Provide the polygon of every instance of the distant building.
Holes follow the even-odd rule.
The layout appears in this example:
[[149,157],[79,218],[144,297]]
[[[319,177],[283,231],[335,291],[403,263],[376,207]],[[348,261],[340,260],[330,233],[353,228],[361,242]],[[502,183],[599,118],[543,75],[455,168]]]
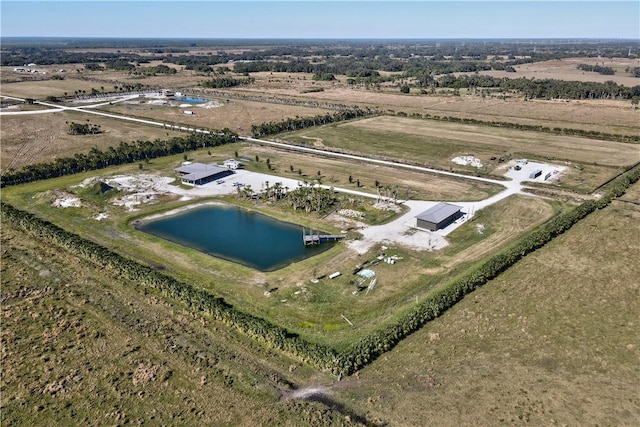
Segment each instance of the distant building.
[[435,231],[446,227],[462,216],[461,206],[448,203],[439,203],[431,208],[423,212],[417,216],[417,227],[433,231]]
[[216,164],[193,163],[183,164],[181,167],[174,169],[182,181],[183,184],[195,186],[204,184],[221,179],[234,173],[231,170],[221,167]]
[[542,171],[541,169],[537,169],[532,172],[531,173],[529,177],[531,179],[535,179],[542,175]]
[[223,166],[229,169],[235,170],[241,167],[242,166],[241,162],[238,161],[234,159],[228,159],[223,162]]

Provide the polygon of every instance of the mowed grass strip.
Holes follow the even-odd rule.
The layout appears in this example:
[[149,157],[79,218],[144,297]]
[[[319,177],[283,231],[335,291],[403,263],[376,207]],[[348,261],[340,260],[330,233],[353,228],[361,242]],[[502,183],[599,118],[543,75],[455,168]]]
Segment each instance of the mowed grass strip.
[[540,250],[526,257],[499,277],[478,289],[440,317],[403,341],[394,349],[345,382],[338,395],[393,425],[419,425],[425,419],[437,420],[440,425],[491,425],[528,423],[532,425],[635,425],[640,416],[640,399],[638,395],[638,313],[640,309],[637,254],[640,249],[640,208],[615,200],[608,208],[594,213]]
[[317,144],[358,152],[400,159],[409,159],[448,168],[454,166],[449,159],[460,155],[473,154],[486,162],[491,157],[511,154],[515,157],[528,157],[540,159],[554,158],[571,161],[613,166],[630,165],[640,161],[640,145],[572,137],[565,137],[542,133],[445,122],[388,116],[379,116],[331,126],[326,126],[285,134],[282,138],[301,143],[309,143],[309,139],[315,140]]

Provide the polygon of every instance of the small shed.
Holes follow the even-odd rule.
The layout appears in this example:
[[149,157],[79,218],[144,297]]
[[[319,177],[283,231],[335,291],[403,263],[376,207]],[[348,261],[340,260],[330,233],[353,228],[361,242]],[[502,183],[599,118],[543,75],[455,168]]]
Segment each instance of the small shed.
[[452,223],[462,216],[461,206],[441,202],[423,212],[417,216],[417,227],[433,231],[444,228]]
[[541,169],[537,169],[532,172],[531,173],[529,177],[531,179],[535,179],[542,175],[542,171]]
[[235,170],[241,167],[241,163],[238,161],[234,159],[228,159],[223,162],[223,166],[229,169]]

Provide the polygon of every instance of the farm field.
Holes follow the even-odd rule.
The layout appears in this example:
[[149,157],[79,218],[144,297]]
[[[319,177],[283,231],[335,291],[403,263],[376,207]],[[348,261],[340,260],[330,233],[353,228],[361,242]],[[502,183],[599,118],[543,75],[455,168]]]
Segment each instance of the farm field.
[[[417,425],[426,419],[437,420],[440,425],[563,424],[634,425],[640,414],[640,400],[638,394],[638,314],[640,310],[637,277],[639,273],[636,255],[640,249],[639,207],[615,201],[610,207],[595,213],[541,250],[529,255],[505,273],[468,296],[445,314],[405,340],[393,350],[345,381],[337,391],[338,396],[375,417],[386,420],[392,425]],[[636,183],[630,192],[637,194],[640,186]]]
[[[339,244],[328,251],[275,272],[265,273],[212,257],[134,230],[130,221],[209,199],[182,201],[176,197],[162,196],[148,206],[139,206],[142,210],[131,212],[108,201],[119,195],[105,198],[93,195],[75,186],[89,177],[140,173],[137,166],[132,165],[81,174],[5,189],[4,199],[18,207],[37,212],[60,226],[91,238],[101,244],[149,265],[160,266],[172,275],[222,296],[231,303],[259,316],[265,316],[299,333],[332,344],[345,343],[380,323],[389,320],[410,306],[409,301],[426,293],[465,267],[506,244],[563,209],[560,205],[539,199],[511,197],[483,211],[477,217],[482,223],[482,232],[478,231],[477,222],[470,223],[450,235],[451,246],[442,252],[421,252],[406,247],[393,245],[386,250],[375,247],[367,254],[361,256]],[[326,230],[354,229],[350,235],[357,239],[357,223],[345,217],[321,218],[315,215],[301,215],[267,203],[254,204],[229,195],[224,201],[262,212],[283,220]],[[354,278],[347,272],[366,260],[374,258],[382,252],[404,258],[396,265],[380,264],[376,269],[380,284],[368,298],[352,294]],[[154,160],[145,165],[142,173],[172,176],[171,168],[179,164],[181,155]],[[342,207],[361,209],[375,216],[388,215],[371,207],[375,200],[354,200],[348,203]],[[57,198],[78,196],[82,201],[82,207],[61,209],[51,205]],[[211,149],[212,157],[219,159],[229,155],[236,146]],[[328,275],[334,271],[344,271],[344,276],[334,280],[324,279],[315,284],[310,281],[315,277]],[[340,313],[348,313],[352,321],[360,322],[358,328],[353,329],[340,320]],[[380,168],[378,177],[384,182],[395,173],[393,169]],[[193,160],[209,158],[208,152],[193,153]],[[237,151],[247,154],[256,152],[245,145]],[[248,164],[249,168],[264,168],[265,158],[257,165]],[[271,297],[265,297],[264,292],[277,288]],[[109,217],[100,221],[93,220],[98,214]],[[446,180],[440,178],[441,186],[448,186]],[[279,168],[276,156],[273,163]]]
[[330,378],[281,355],[268,350],[214,322],[188,311],[159,295],[144,292],[133,283],[105,276],[92,265],[51,247],[42,246],[39,241],[2,221],[2,308],[3,326],[0,333],[3,373],[0,384],[2,412],[0,419],[3,425],[135,424],[139,423],[233,425],[319,425],[327,422],[345,425],[360,425],[357,415],[343,408],[342,413],[315,402],[287,400],[287,396],[303,384],[327,384]]
[[[628,86],[634,86],[638,84],[638,79],[629,75],[625,70],[631,68],[640,66],[640,61],[636,58],[591,58],[584,57],[580,58],[565,58],[557,60],[543,61],[527,64],[515,65],[516,73],[510,73],[498,70],[484,71],[480,73],[501,78],[516,78],[555,79],[571,81],[598,82],[601,83],[612,81],[618,84]],[[616,71],[614,75],[602,75],[596,72],[584,71],[576,68],[579,64],[596,65],[612,68]]]
[[577,129],[627,135],[640,135],[638,124],[638,110],[633,110],[629,101],[595,100],[533,100],[480,98],[475,96],[419,95],[408,95],[388,92],[354,89],[339,86],[327,88],[322,92],[300,94],[301,89],[291,89],[285,84],[277,88],[262,87],[257,81],[254,88],[233,89],[239,93],[262,94],[266,96],[287,96],[304,99],[364,106],[381,109],[386,112],[413,114],[425,114],[463,118],[472,118],[484,121],[508,122],[528,125]]
[[352,153],[361,153],[392,159],[411,159],[416,162],[445,169],[453,169],[471,172],[479,170],[471,166],[460,166],[450,162],[453,157],[471,154],[480,159],[484,165],[479,172],[501,174],[505,172],[496,159],[500,157],[508,159],[527,158],[544,160],[551,158],[558,162],[580,167],[571,167],[566,175],[561,178],[563,185],[584,190],[592,189],[619,173],[619,166],[630,165],[640,161],[640,145],[573,137],[563,137],[532,132],[493,128],[482,126],[385,116],[381,116],[283,134],[279,138],[289,141],[321,147],[337,148]]
[[[640,181],[621,192],[640,172],[640,143],[613,141],[640,138],[640,78],[638,40],[539,40],[331,41],[260,39],[50,39],[2,37],[1,95],[92,108],[93,112],[166,123],[166,127],[69,110],[41,114],[42,105],[0,98],[0,154],[2,213],[0,220],[0,361],[0,425],[238,425],[296,426],[633,425],[640,416],[639,319]],[[325,234],[327,250],[271,272],[212,256],[219,248],[191,249],[219,241],[229,247],[250,247],[260,255],[290,244],[272,229],[252,228],[259,214],[294,225],[292,242],[306,252],[307,233]],[[204,209],[171,228],[173,242],[144,231],[150,221],[206,205],[227,205],[223,220]],[[508,78],[563,79],[565,84],[533,85],[520,92],[481,78],[468,89],[458,77],[462,70]],[[445,229],[433,232],[417,228],[417,217],[440,202],[458,204]],[[223,164],[231,170],[206,169],[202,183],[191,187],[175,169],[193,162]],[[69,135],[71,122],[100,126],[100,135]],[[615,68],[613,77],[575,69],[581,63]],[[567,135],[500,126],[488,122],[563,129]],[[172,100],[168,91],[210,100],[202,105]],[[296,119],[328,114],[338,121],[323,126]],[[186,127],[231,131],[207,136]],[[76,155],[76,160],[32,166]],[[543,172],[537,180],[527,179],[536,168]],[[460,164],[458,156],[483,165]],[[355,106],[358,113],[334,114]],[[513,64],[517,72],[498,71]],[[236,226],[250,231],[240,238]],[[479,123],[450,122],[447,117]]]
[[[136,140],[153,140],[159,138],[163,139],[173,136],[180,136],[178,132],[166,130],[160,127],[145,125],[128,121],[71,111],[60,111],[58,112],[37,114],[33,115],[3,116],[0,134],[2,141],[0,149],[0,167],[4,170],[11,168],[16,170],[34,163],[48,162],[60,157],[72,157],[77,153],[87,153],[93,148],[104,150],[111,146],[116,146],[123,142],[129,143]],[[103,133],[95,135],[69,135],[67,122],[88,123],[101,126]]]
[[[196,105],[184,108],[159,105],[131,103],[125,103],[99,108],[103,111],[153,120],[177,123],[193,126],[217,129],[228,128],[242,135],[249,133],[251,126],[272,121],[277,122],[294,116],[307,117],[326,114],[329,110],[324,109],[231,99],[230,100],[213,98],[222,106],[211,108],[203,108]],[[194,111],[193,115],[184,115],[184,110]]]

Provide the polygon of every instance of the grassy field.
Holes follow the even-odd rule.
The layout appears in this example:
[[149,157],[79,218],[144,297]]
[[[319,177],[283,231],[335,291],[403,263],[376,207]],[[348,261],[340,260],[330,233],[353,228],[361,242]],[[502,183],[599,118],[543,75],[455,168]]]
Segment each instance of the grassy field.
[[[495,157],[536,159],[546,161],[549,157],[554,162],[571,166],[561,179],[561,185],[587,191],[594,188],[621,172],[619,166],[633,164],[640,161],[640,145],[596,140],[574,137],[562,137],[538,133],[434,121],[385,116],[371,118],[282,134],[281,138],[288,141],[322,147],[338,148],[353,153],[363,153],[391,159],[411,159],[416,162],[441,168],[472,172],[494,173],[500,175],[504,173]],[[483,167],[479,170],[471,166],[460,166],[451,162],[452,157],[471,154],[483,161]]]
[[[153,126],[145,125],[128,121],[70,111],[16,116],[3,116],[0,134],[2,141],[0,149],[0,167],[4,170],[11,168],[19,169],[33,163],[48,162],[60,157],[72,157],[76,153],[87,153],[93,148],[104,150],[111,146],[116,146],[122,142],[129,143],[136,140],[145,140],[164,139],[170,136],[179,136],[180,133]],[[67,133],[68,126],[66,122],[88,123],[100,126],[104,133],[94,135],[71,135]]]
[[[319,175],[322,184],[351,189],[376,194],[375,182],[378,181],[379,186],[398,189],[398,199],[437,200],[482,200],[496,193],[501,190],[501,186],[475,181],[445,177],[441,175],[420,173],[407,170],[316,156],[305,153],[275,150],[269,147],[245,144],[238,152],[242,156],[253,158],[257,154],[262,161],[269,159],[272,166],[272,172],[267,171],[265,167],[263,172],[278,174],[286,177],[306,179],[313,182]],[[351,175],[352,182],[348,182]],[[359,179],[360,186],[356,185]]]
[[[429,419],[440,425],[636,425],[640,415],[638,352],[638,313],[640,309],[637,254],[640,249],[640,207],[615,201],[610,207],[595,213],[541,250],[528,256],[514,267],[476,291],[439,318],[405,340],[392,351],[344,382],[336,392],[341,398],[391,425],[418,425]],[[637,183],[631,191],[636,195],[640,187]]]
[[279,96],[371,107],[387,112],[404,112],[410,115],[415,113],[475,119],[485,121],[507,122],[538,126],[578,129],[626,135],[640,135],[638,123],[639,110],[632,109],[629,101],[609,100],[573,100],[569,101],[551,100],[534,100],[481,98],[477,96],[417,95],[405,95],[400,93],[353,89],[342,85],[332,85],[321,92],[306,93],[302,94],[303,86],[292,88],[290,84],[283,83],[277,87],[270,87],[257,82],[253,87],[234,89],[240,93],[261,94],[267,96]]
[[[277,122],[290,117],[300,116],[304,117],[324,114],[329,110],[279,104],[247,101],[234,99],[230,100],[212,98],[220,103],[221,107],[213,108],[201,108],[197,106],[186,108],[152,105],[148,103],[144,104],[118,104],[101,108],[101,110],[124,115],[146,118],[152,120],[180,123],[192,126],[222,129],[226,127],[243,135],[249,134],[252,125],[271,122]],[[193,115],[184,114],[185,109],[193,111]]]
[[358,415],[342,406],[340,412],[320,403],[281,399],[301,385],[329,383],[329,378],[232,332],[223,326],[189,312],[157,295],[145,293],[135,284],[105,276],[93,266],[54,248],[42,246],[39,241],[2,222],[2,328],[0,332],[3,373],[0,383],[2,411],[0,421],[3,425],[116,425],[149,423],[160,425],[360,425]]
[[[5,189],[3,198],[16,206],[36,212],[64,228],[90,238],[111,249],[149,265],[162,268],[172,275],[222,296],[231,303],[261,317],[265,317],[304,335],[334,345],[342,345],[374,327],[380,322],[389,320],[410,305],[413,300],[459,272],[467,266],[552,216],[560,208],[541,199],[512,197],[487,209],[477,216],[476,222],[466,225],[451,235],[449,248],[441,252],[422,252],[395,245],[385,250],[378,247],[361,256],[339,244],[324,253],[273,272],[264,273],[200,253],[135,230],[129,222],[148,215],[187,205],[196,201],[180,201],[177,196],[165,197],[135,212],[111,204],[108,197],[95,196],[74,186],[86,178],[98,175],[135,174],[140,172],[135,164],[97,172],[91,172]],[[286,221],[338,233],[342,225],[314,215],[294,214],[291,210],[263,203],[259,205],[230,196],[222,200],[256,210]],[[401,257],[403,261],[395,265],[381,264],[374,269],[380,280],[375,292],[363,298],[362,294],[353,295],[355,276],[347,273],[366,260],[374,258],[383,252]],[[154,160],[144,166],[143,173],[171,175],[171,169],[181,162],[181,155]],[[62,209],[51,206],[54,199],[66,195],[75,194],[83,200],[83,207]],[[206,152],[192,153],[191,159],[224,158],[237,146],[213,148],[211,158]],[[343,270],[343,276],[335,280],[323,279],[318,283],[311,283],[312,278]],[[339,317],[343,312],[359,323],[358,328],[352,328]],[[91,218],[104,213],[108,214],[108,219],[97,221]],[[240,153],[251,153],[251,146],[242,145]],[[268,297],[264,291],[275,289]],[[263,159],[259,164],[263,168],[266,163]],[[477,224],[483,225],[480,232]]]
[[[0,425],[154,424],[163,425],[504,425],[634,425],[640,417],[638,314],[640,307],[637,255],[640,251],[640,184],[636,184],[619,200],[592,215],[469,296],[359,372],[341,381],[292,359],[152,291],[104,273],[91,264],[36,239],[3,220],[1,226],[0,359]],[[2,189],[2,199],[106,247],[219,296],[243,311],[269,320],[306,339],[341,350],[360,337],[404,315],[420,299],[576,202],[569,197],[561,204],[562,192],[589,192],[640,159],[640,145],[400,117],[397,112],[425,114],[640,135],[639,110],[631,110],[629,101],[530,101],[462,96],[399,94],[394,87],[368,91],[348,87],[342,75],[334,82],[316,82],[303,73],[255,73],[256,83],[224,91],[379,108],[390,115],[315,128],[277,136],[290,141],[473,173],[502,175],[496,157],[554,160],[567,166],[552,199],[515,195],[476,213],[475,218],[448,236],[449,246],[439,251],[418,251],[398,245],[377,245],[361,256],[340,243],[324,253],[268,274],[206,255],[136,230],[131,221],[197,202],[214,201],[234,204],[287,221],[357,238],[360,225],[331,215],[300,214],[273,203],[244,200],[231,196],[190,200],[166,195],[133,211],[112,204],[112,197],[75,187],[87,177],[146,173],[171,177],[184,154],[133,164]],[[375,193],[374,183],[398,190],[399,199],[480,200],[497,193],[496,186],[237,143],[186,154],[189,161],[220,162],[239,153],[249,170],[282,176]],[[72,111],[24,116],[2,116],[0,164],[2,171],[125,142],[179,135],[162,129]],[[106,107],[106,111],[200,127],[224,128],[248,135],[251,125],[293,117],[323,114],[326,110],[228,98],[217,108],[188,107],[197,114],[186,116],[183,108],[144,104],[123,104]],[[3,83],[19,76],[3,66],[2,95],[39,98],[130,83],[185,90],[207,78],[182,68],[176,75],[139,78],[119,72],[90,72],[71,65],[66,80]],[[571,68],[577,60],[521,65],[512,77],[567,78],[582,72]],[[376,209],[368,198],[343,197],[340,207],[366,210],[369,224],[383,223],[400,215]],[[356,291],[355,267],[371,260],[379,282],[371,293]],[[96,136],[69,136],[65,121],[84,122],[88,119],[106,132]],[[482,170],[452,164],[451,157],[465,154],[478,156],[486,166]],[[79,195],[83,207],[62,209],[51,205],[58,197]],[[317,386],[324,393],[300,400],[295,390]],[[399,257],[395,265],[375,261],[381,255]],[[310,280],[341,270],[337,279]]]

